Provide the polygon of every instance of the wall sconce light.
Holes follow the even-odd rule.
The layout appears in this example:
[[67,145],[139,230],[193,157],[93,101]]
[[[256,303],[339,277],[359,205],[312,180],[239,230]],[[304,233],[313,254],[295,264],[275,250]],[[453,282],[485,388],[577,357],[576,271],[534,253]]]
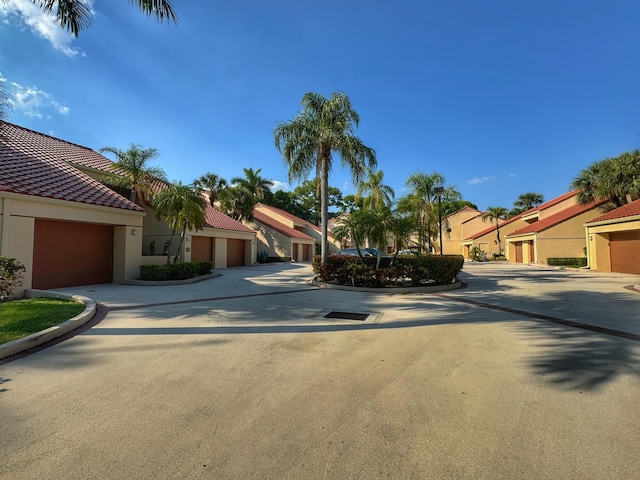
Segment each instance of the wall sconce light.
[[190,242],[191,241],[191,237],[189,236],[186,237],[186,242]]
[[131,231],[131,235],[134,236],[138,235],[137,234],[137,229],[133,228]]

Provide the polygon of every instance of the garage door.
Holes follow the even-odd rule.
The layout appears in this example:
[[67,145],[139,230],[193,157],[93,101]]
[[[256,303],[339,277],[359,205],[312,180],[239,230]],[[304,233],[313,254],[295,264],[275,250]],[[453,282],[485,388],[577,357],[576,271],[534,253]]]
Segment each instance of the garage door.
[[227,239],[227,267],[244,266],[245,241],[240,239]]
[[113,226],[44,220],[35,219],[33,267],[33,288],[44,289],[96,284],[113,282]]
[[640,274],[640,231],[624,231],[620,232],[610,233],[609,240],[610,244],[611,266],[611,270],[614,272]]
[[192,250],[191,255],[191,261],[212,261],[213,243],[213,238],[209,237],[196,236],[192,236],[191,246]]

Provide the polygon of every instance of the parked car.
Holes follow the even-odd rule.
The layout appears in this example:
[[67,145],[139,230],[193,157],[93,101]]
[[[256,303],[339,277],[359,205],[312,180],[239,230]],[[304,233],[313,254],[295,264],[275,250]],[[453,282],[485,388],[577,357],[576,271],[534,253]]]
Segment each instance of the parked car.
[[[360,248],[361,255],[364,257],[378,257],[378,249],[374,248]],[[346,256],[358,256],[358,252],[356,248],[348,248],[340,251],[337,255]],[[380,257],[386,257],[388,256],[385,252],[380,252]]]
[[401,250],[394,252],[389,255],[393,256],[402,256],[417,255],[417,250],[412,250],[406,249],[408,250]]

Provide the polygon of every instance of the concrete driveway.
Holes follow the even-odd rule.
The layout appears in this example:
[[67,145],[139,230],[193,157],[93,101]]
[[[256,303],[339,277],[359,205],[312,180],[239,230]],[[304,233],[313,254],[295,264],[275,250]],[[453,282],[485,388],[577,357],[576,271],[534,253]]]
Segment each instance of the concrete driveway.
[[[188,286],[142,287],[111,285],[66,289],[96,299],[112,309],[99,324],[69,340],[29,356],[0,365],[0,479],[137,479],[220,478],[224,479],[385,478],[416,479],[570,479],[637,478],[640,467],[640,293],[626,287],[640,283],[638,276],[555,270],[489,263],[465,265],[462,277],[470,285],[465,289],[439,294],[371,294],[312,288],[303,282],[311,277],[310,265],[272,265],[224,270],[224,276]],[[329,311],[370,313],[365,321],[322,318]]]

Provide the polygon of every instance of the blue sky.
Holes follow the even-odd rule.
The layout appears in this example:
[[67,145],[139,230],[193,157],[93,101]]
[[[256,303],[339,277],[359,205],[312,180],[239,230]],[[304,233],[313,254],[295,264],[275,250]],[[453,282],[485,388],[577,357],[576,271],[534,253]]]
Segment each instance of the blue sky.
[[[483,209],[493,205],[511,208],[518,195],[532,190],[550,199],[565,192],[578,172],[595,161],[640,147],[640,29],[640,2],[632,0],[540,0],[532,3],[509,0],[401,0],[394,2],[351,0],[302,1],[298,0],[172,1],[180,19],[177,26],[151,20],[126,1],[93,0],[94,22],[76,40],[45,19],[29,0],[0,1],[0,72],[14,105],[8,121],[95,149],[108,145],[126,149],[130,142],[160,150],[158,162],[172,179],[189,183],[209,170],[228,179],[242,174],[242,167],[262,168],[262,174],[285,189],[296,187],[288,182],[286,169],[272,141],[277,121],[291,119],[299,112],[302,95],[309,90],[327,95],[344,90],[362,119],[357,134],[377,152],[378,166],[398,196],[405,194],[405,179],[414,171],[439,172],[469,200]],[[355,193],[349,174],[336,162],[329,181],[346,194]]]

